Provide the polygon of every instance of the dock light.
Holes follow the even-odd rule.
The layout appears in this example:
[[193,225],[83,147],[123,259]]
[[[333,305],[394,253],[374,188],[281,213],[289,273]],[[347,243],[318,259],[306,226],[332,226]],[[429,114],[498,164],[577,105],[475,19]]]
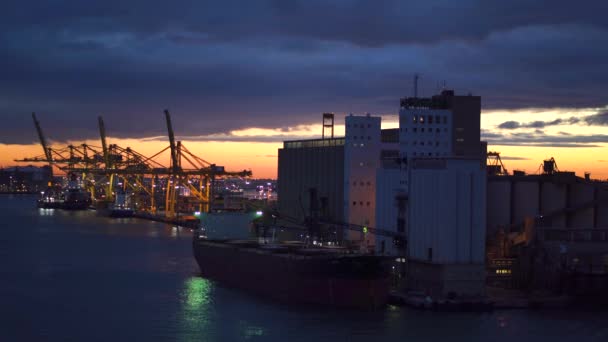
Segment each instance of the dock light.
[[201,215],[201,212],[199,211],[195,211],[194,214],[194,216],[198,216],[197,217]]
[[261,217],[263,214],[263,212],[261,211],[256,211],[256,213],[255,213],[257,217]]
[[363,228],[363,233],[366,234],[368,233],[368,229],[365,225]]

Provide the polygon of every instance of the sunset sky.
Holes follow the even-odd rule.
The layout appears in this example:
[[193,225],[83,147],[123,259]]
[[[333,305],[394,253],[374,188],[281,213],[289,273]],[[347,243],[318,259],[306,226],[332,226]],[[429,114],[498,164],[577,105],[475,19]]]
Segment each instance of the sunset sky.
[[30,116],[35,110],[48,138],[56,146],[84,142],[99,146],[96,117],[103,114],[110,142],[151,155],[168,145],[162,110],[171,109],[176,134],[191,151],[230,170],[252,169],[255,177],[276,177],[277,151],[283,140],[320,137],[322,112],[337,113],[337,135],[343,134],[343,117],[348,113],[382,115],[384,128],[397,127],[398,98],[412,95],[413,74],[421,74],[419,95],[432,96],[445,85],[458,93],[482,96],[482,139],[489,141],[489,150],[499,151],[508,170],[520,169],[534,174],[543,159],[554,157],[560,170],[591,172],[593,178],[608,179],[608,22],[605,17],[608,5],[603,1],[580,1],[575,8],[567,1],[538,2],[520,1],[428,1],[418,4],[402,1],[313,0],[301,1],[106,1],[102,2],[62,1],[19,2],[8,0],[3,8],[4,19],[0,23],[0,118],[0,165],[14,165],[13,159],[42,154]]

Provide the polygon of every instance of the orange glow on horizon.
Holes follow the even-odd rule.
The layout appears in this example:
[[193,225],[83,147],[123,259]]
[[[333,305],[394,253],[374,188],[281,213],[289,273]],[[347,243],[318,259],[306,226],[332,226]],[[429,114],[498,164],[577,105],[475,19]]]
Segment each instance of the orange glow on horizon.
[[[509,171],[522,170],[529,174],[536,173],[541,162],[545,159],[552,157],[556,159],[558,168],[562,171],[574,171],[577,175],[582,177],[585,172],[590,172],[593,179],[608,179],[608,146],[604,145],[600,147],[578,147],[574,148],[560,147],[502,146],[495,146],[489,145],[487,151],[497,151],[505,158],[503,162]],[[278,149],[282,147],[282,143],[252,142],[207,142],[183,141],[182,143],[193,153],[211,163],[224,166],[229,171],[239,171],[245,169],[251,169],[253,173],[253,178],[277,178]],[[27,165],[31,163],[16,163],[13,159],[38,156],[42,156],[42,148],[36,144],[24,145],[0,144],[0,166]],[[125,148],[130,147],[147,156],[151,156],[168,146],[168,142],[160,141],[144,141],[133,139],[109,139],[109,141]],[[166,151],[156,160],[166,165],[169,163],[169,155]],[[92,145],[99,145],[94,141],[88,141]],[[511,157],[523,158],[515,160],[508,159]],[[39,167],[44,163],[37,163]]]

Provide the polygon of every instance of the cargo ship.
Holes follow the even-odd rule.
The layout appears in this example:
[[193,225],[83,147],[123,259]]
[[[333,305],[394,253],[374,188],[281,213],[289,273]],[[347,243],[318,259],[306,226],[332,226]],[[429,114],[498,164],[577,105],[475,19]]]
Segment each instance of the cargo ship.
[[80,184],[75,174],[71,173],[69,176],[69,180],[66,188],[63,193],[63,203],[62,208],[69,210],[87,210],[92,203],[91,194],[86,191]]
[[119,218],[129,217],[133,217],[134,211],[132,200],[130,194],[124,192],[117,192],[115,200],[109,207],[109,216]]
[[[323,306],[341,308],[372,309],[384,307],[388,301],[389,285],[388,258],[380,256],[353,253],[344,248],[332,246],[308,246],[301,242],[266,243],[259,239],[240,239],[212,238],[206,234],[210,228],[204,226],[193,235],[193,251],[203,276],[230,287],[237,288],[285,303]],[[243,214],[242,222],[246,222],[247,214]],[[217,218],[223,214],[208,214]],[[230,213],[235,221],[236,213]]]

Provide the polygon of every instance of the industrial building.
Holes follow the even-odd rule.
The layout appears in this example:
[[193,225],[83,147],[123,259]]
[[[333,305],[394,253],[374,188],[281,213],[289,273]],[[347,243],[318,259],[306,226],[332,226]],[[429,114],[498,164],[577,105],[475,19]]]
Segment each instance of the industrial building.
[[447,296],[451,294],[475,296],[484,293],[485,281],[485,229],[486,213],[483,209],[486,199],[485,165],[478,158],[446,158],[442,159],[414,159],[409,174],[409,210],[407,230],[408,246],[408,288],[423,291],[433,296]]
[[[393,236],[345,230],[342,237],[349,244],[358,246],[361,250],[408,260],[409,273],[408,286],[440,296],[454,293],[472,295],[481,294],[484,281],[486,197],[485,144],[479,140],[481,101],[478,96],[456,96],[453,91],[447,90],[430,98],[401,98],[398,129],[381,129],[381,118],[369,115],[345,117],[345,136],[342,141],[332,136],[325,139],[298,141],[286,141],[279,151],[279,211],[302,221],[313,213],[315,207],[313,194],[319,196],[323,215],[333,221],[402,234],[408,238],[408,249]],[[325,113],[323,137],[327,128]]]
[[505,172],[495,172],[488,176],[487,207],[488,260],[490,268],[488,278],[489,284],[525,289],[546,290],[563,293],[595,295],[604,295],[603,290],[608,284],[608,183],[592,180],[589,175],[578,177],[572,172],[559,171],[555,160],[551,158],[543,162],[541,174],[527,175],[519,170],[510,175]]

